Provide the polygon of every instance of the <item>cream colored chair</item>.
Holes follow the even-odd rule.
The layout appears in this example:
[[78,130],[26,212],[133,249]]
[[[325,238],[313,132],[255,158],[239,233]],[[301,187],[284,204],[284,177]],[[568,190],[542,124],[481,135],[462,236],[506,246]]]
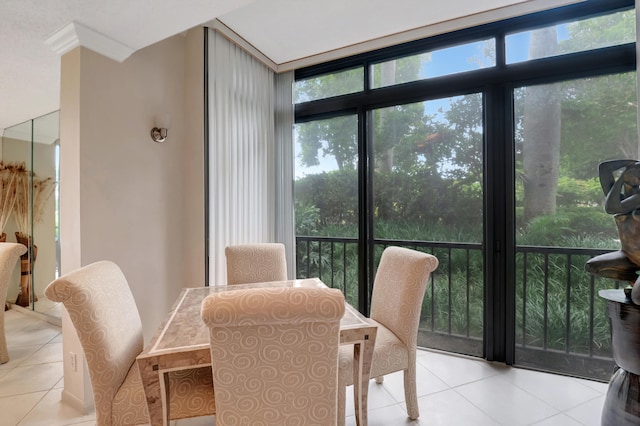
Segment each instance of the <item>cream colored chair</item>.
[[[416,358],[417,336],[424,294],[430,275],[438,267],[438,259],[432,255],[401,247],[387,247],[383,253],[375,277],[372,293],[370,317],[378,326],[370,375],[378,384],[382,383],[384,375],[398,371],[404,371],[404,383],[405,399],[409,418],[416,419],[419,415],[416,382]],[[345,408],[346,386],[353,384],[353,348],[343,345],[340,349],[339,393],[338,420],[341,426],[345,421]]]
[[287,280],[287,266],[286,261],[285,246],[280,243],[261,243],[257,244],[234,245],[226,247],[225,250],[227,274],[227,285],[237,284]]
[[13,270],[20,256],[27,251],[27,247],[23,244],[2,242],[0,245],[0,299],[3,307],[0,313],[0,365],[9,361],[9,357],[6,340],[4,325],[4,308],[9,285]]
[[[52,282],[45,290],[45,294],[49,299],[63,303],[68,312],[84,351],[92,385],[98,426],[149,424],[148,410],[136,359],[143,348],[142,326],[136,304],[125,277],[117,265],[108,261],[100,261],[89,265],[67,274]],[[210,367],[180,371],[169,375],[170,418],[175,419],[215,414],[215,402],[213,398],[213,387]]]
[[216,426],[244,425],[281,426],[287,425],[330,426],[337,423],[337,376],[340,321],[344,312],[344,298],[340,290],[325,288],[262,288],[223,292],[210,295],[202,302],[201,317],[210,330],[211,353],[216,407]]

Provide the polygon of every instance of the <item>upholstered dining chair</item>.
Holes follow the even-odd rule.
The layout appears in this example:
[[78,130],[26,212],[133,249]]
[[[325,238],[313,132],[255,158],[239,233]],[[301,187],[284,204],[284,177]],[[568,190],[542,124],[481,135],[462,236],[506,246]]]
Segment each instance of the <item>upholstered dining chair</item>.
[[280,243],[259,243],[255,244],[248,244],[227,246],[225,249],[227,276],[227,284],[239,284],[274,281],[282,281],[287,280],[287,267],[285,250],[285,246]]
[[[395,247],[387,247],[383,252],[375,277],[372,291],[370,317],[378,326],[370,374],[370,378],[375,378],[378,384],[382,383],[384,375],[398,371],[404,371],[404,388],[406,405],[409,418],[416,419],[419,415],[416,382],[416,357],[417,337],[423,299],[430,275],[439,265],[436,256],[405,248]],[[345,408],[346,386],[353,384],[353,349],[343,345],[340,349],[339,370],[339,385],[338,424],[343,425],[345,421]]]
[[343,294],[338,290],[326,288],[273,288],[247,289],[217,293],[207,296],[202,303],[201,312],[202,319],[209,328],[216,409],[216,426],[243,425],[282,426],[286,425],[327,426],[335,425],[337,421],[337,376],[340,321],[345,309]]
[[[111,261],[99,261],[64,275],[48,285],[44,293],[50,300],[62,302],[67,311],[76,331],[84,352],[92,385],[98,426],[149,424],[148,409],[136,358],[143,348],[142,326],[136,304],[126,279],[120,268]],[[212,376],[210,367],[178,371],[169,375],[169,404],[170,419],[177,419],[215,414]]]
[[23,244],[2,242],[0,245],[0,300],[2,300],[2,309],[0,312],[0,365],[9,361],[9,355],[7,347],[4,324],[4,310],[9,283],[12,275],[12,272],[20,256],[27,251],[27,247]]

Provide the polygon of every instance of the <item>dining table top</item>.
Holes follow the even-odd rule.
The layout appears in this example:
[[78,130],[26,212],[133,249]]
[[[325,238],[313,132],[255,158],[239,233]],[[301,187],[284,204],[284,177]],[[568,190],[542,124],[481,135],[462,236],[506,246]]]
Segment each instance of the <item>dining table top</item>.
[[[244,284],[222,285],[188,288],[183,289],[172,307],[168,316],[138,358],[148,355],[157,355],[161,353],[181,351],[188,349],[192,350],[203,348],[209,348],[209,330],[200,318],[200,311],[202,302],[208,295],[221,292],[255,288],[273,288],[282,287],[321,288],[327,286],[319,278],[308,278],[293,280]],[[367,318],[349,304],[345,302],[345,313],[341,321],[340,328],[343,330],[371,325]]]

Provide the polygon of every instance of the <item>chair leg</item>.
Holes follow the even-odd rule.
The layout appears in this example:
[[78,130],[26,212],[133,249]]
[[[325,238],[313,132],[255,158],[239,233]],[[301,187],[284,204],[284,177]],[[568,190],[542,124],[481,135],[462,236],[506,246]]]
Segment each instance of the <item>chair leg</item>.
[[408,368],[404,372],[404,385],[406,405],[407,409],[408,417],[413,420],[417,419],[419,416],[419,411],[417,397],[416,368],[415,363],[410,362]]
[[339,381],[338,386],[338,399],[337,422],[337,426],[345,426],[346,409],[345,404],[346,406],[346,385]]
[[[9,359],[9,355],[7,346],[6,342],[6,338],[4,332],[4,325],[3,321],[1,322],[0,323],[0,327],[2,327],[0,330],[0,364],[8,363]],[[0,312],[0,316],[4,314],[4,312]]]
[[0,364],[3,364],[8,362],[9,360],[8,350],[6,349],[6,345],[5,348],[0,348]]

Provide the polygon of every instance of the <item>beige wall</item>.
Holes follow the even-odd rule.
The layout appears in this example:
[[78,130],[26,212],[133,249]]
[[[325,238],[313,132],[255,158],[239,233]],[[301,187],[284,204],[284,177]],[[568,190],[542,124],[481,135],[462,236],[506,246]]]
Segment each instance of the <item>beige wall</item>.
[[[175,36],[137,52],[120,64],[84,48],[78,48],[62,56],[61,83],[61,226],[62,273],[99,260],[112,260],[120,266],[128,280],[142,319],[145,341],[148,341],[165,316],[182,287],[204,285],[204,251],[203,102],[202,29],[196,29],[183,36]],[[166,142],[159,144],[152,141],[149,135],[157,113],[169,112],[172,122]],[[65,364],[65,390],[69,389],[77,399],[83,400],[81,372],[73,375]],[[64,351],[78,350],[77,341],[64,338]],[[69,322],[63,316],[63,334],[71,335]]]
[[[177,36],[137,52],[123,63],[117,63],[86,49],[80,50],[80,81],[78,142],[69,147],[79,153],[69,153],[79,161],[79,188],[67,188],[66,176],[61,176],[61,216],[65,222],[73,217],[80,224],[80,258],[63,264],[63,272],[98,260],[109,259],[120,265],[128,280],[142,317],[146,340],[150,338],[175,299],[180,289],[186,285],[202,285],[201,278],[204,274],[193,274],[193,266],[185,264],[191,257],[184,250],[204,246],[202,202],[203,198],[202,177],[194,178],[203,161],[201,133],[186,130],[185,120],[189,120],[191,126],[201,126],[201,105],[186,106],[185,58],[187,38]],[[167,141],[161,144],[155,143],[148,137],[155,115],[165,111],[171,115],[172,122]],[[65,169],[67,162],[67,135],[65,131],[65,105],[61,105],[61,169]],[[69,211],[64,202],[73,190],[79,191],[79,211]],[[66,226],[62,228],[62,259],[76,255],[73,251],[68,256],[65,241]]]
[[200,286],[204,284],[206,259],[204,250],[206,245],[204,224],[205,218],[205,206],[204,169],[205,165],[204,142],[204,54],[204,43],[203,28],[190,31],[186,34],[185,62],[185,103],[189,112],[184,115],[184,138],[190,142],[184,144],[183,194],[185,207],[189,209],[184,227],[183,286]]

